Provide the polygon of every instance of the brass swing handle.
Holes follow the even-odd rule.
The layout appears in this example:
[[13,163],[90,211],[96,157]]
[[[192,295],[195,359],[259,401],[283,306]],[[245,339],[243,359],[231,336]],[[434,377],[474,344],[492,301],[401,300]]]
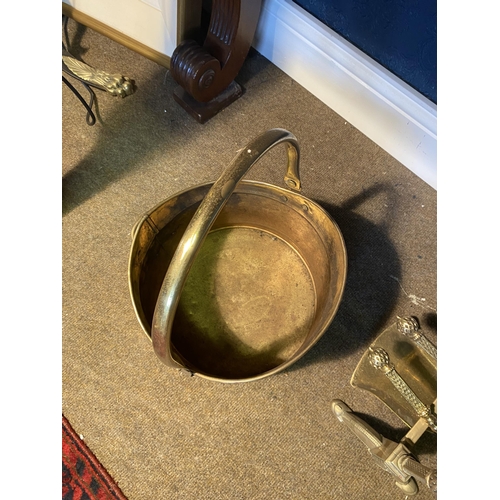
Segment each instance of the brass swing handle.
[[239,182],[255,163],[272,148],[281,143],[286,143],[288,164],[286,174],[284,179],[287,186],[294,191],[300,192],[301,188],[299,173],[299,165],[300,151],[296,137],[288,131],[281,129],[271,129],[254,139],[242,149],[212,187],[199,206],[184,233],[173,256],[163,281],[157,301],[153,317],[151,333],[154,350],[160,360],[168,366],[176,368],[187,368],[180,362],[182,358],[171,344],[171,333],[174,317],[187,276],[199,250],[210,229]]
[[198,102],[208,102],[216,97],[227,88],[237,75],[244,62],[252,43],[259,18],[262,0],[213,0],[209,29],[205,41],[201,47],[195,40],[185,40],[177,46],[171,57],[170,69],[173,79]]

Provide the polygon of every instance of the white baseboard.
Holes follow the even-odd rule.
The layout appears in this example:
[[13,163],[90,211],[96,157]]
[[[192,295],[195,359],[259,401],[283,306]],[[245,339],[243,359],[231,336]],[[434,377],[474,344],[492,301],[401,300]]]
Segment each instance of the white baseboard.
[[435,189],[437,189],[437,106],[316,19],[290,0],[263,0],[262,12],[253,45],[256,50],[318,98]]

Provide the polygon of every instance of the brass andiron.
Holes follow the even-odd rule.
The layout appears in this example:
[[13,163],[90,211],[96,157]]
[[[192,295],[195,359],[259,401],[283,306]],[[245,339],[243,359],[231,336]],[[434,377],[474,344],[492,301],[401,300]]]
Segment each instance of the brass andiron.
[[354,414],[350,408],[343,402],[339,400],[333,400],[332,410],[340,422],[345,423],[361,442],[365,444],[378,465],[396,478],[396,484],[408,496],[417,494],[419,490],[417,481],[425,485],[437,494],[437,471],[422,465],[412,453],[410,449],[428,428],[427,419],[421,418],[410,430],[399,443],[389,440],[380,434],[363,420]]
[[352,385],[369,391],[378,397],[411,428],[399,443],[388,439],[379,433],[354,413],[344,401],[334,400],[332,406],[333,412],[339,421],[345,424],[356,437],[367,446],[369,452],[378,465],[396,478],[396,484],[408,496],[417,494],[419,490],[418,483],[423,484],[437,494],[437,470],[422,465],[414,455],[412,450],[418,440],[426,431],[437,432],[437,349],[422,333],[417,319],[413,317],[398,317],[397,322],[382,333],[367,350],[360,361],[351,379]]
[[118,74],[111,74],[99,69],[94,68],[85,63],[80,60],[76,59],[73,55],[63,48],[62,53],[62,70],[71,76],[87,84],[116,96],[125,97],[132,94],[134,90],[133,82],[128,78]]
[[418,416],[425,419],[429,427],[433,430],[437,432],[437,424],[436,417],[432,412],[431,408],[423,403],[399,374],[391,362],[387,353],[383,348],[370,348],[369,360],[373,367],[381,371],[391,382],[395,388],[413,408]]
[[81,102],[87,111],[87,115],[86,120],[88,125],[93,126],[96,122],[96,118],[92,109],[95,98],[93,87],[106,92],[114,96],[119,96],[123,98],[134,93],[135,90],[134,83],[131,79],[119,74],[111,74],[99,69],[90,66],[74,56],[70,51],[70,47],[69,38],[67,30],[68,17],[63,14],[63,27],[66,37],[67,47],[62,43],[62,72],[81,82],[91,96],[88,104],[77,90],[63,75],[62,80]]
[[199,122],[203,124],[242,95],[242,88],[234,80],[241,68],[250,49],[258,22],[261,8],[261,0],[213,0],[209,28],[202,47],[195,40],[184,40],[177,46],[172,55],[170,69],[172,77],[180,86],[174,92],[174,99]]
[[398,317],[397,325],[397,329],[404,335],[411,339],[422,349],[430,356],[436,360],[437,360],[437,350],[435,346],[421,333],[418,321],[413,317]]

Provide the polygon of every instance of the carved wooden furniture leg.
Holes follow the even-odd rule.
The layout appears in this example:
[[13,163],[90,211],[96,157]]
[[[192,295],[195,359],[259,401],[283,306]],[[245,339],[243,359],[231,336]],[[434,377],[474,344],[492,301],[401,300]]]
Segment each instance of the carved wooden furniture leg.
[[261,0],[213,0],[209,28],[203,46],[192,40],[186,40],[180,43],[172,54],[170,68],[172,76],[179,86],[174,92],[174,97],[180,105],[202,124],[242,95],[241,86],[234,81],[245,60],[252,43],[261,10]]

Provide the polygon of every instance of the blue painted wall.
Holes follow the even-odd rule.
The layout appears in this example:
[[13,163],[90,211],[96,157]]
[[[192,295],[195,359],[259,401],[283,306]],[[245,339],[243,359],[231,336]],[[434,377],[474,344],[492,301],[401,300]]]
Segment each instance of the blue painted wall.
[[293,0],[299,5],[315,17],[432,101],[437,104],[437,0]]

